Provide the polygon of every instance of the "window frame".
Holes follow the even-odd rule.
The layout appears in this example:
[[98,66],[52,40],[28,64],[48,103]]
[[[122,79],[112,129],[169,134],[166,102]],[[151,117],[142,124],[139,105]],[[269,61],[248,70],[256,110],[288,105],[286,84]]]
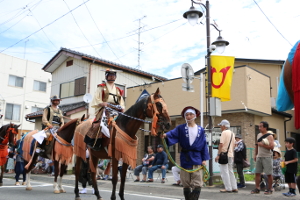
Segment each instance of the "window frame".
[[[23,88],[24,84],[24,78],[22,77],[10,74],[9,73],[8,86],[9,86],[21,88]],[[17,86],[17,78],[22,79],[22,86]],[[14,85],[11,85],[10,82],[10,78],[13,77],[15,78],[15,81]]]
[[[21,108],[22,108],[21,104],[7,103],[6,104],[5,111],[5,115],[4,119],[7,120],[15,121],[19,122],[21,118]],[[18,119],[16,120],[13,119],[14,110],[13,112],[15,104],[16,106],[20,106],[19,107]],[[11,118],[7,118],[7,117],[8,113],[7,115],[8,110],[7,106],[9,105],[7,104],[13,105],[12,113]]]
[[[47,92],[47,83],[42,81],[34,80],[33,85],[33,90],[36,91],[43,92]],[[35,87],[35,82],[38,82],[39,84],[39,89],[40,87],[40,83],[45,83],[45,91],[43,90],[36,90]]]

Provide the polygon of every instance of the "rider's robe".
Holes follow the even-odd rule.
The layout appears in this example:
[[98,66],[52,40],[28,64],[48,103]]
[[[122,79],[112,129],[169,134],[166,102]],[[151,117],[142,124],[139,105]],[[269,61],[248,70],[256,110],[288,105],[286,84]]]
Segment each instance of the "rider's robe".
[[190,146],[189,137],[189,133],[187,124],[182,124],[180,125],[179,125],[174,129],[166,133],[167,136],[166,141],[169,147],[170,146],[179,143],[182,148],[181,154],[180,157],[181,166],[186,169],[190,169],[193,168],[193,165],[202,165],[202,161],[211,159],[210,158],[205,134],[203,127],[197,125],[198,127],[198,131],[197,136],[193,144],[191,145]]

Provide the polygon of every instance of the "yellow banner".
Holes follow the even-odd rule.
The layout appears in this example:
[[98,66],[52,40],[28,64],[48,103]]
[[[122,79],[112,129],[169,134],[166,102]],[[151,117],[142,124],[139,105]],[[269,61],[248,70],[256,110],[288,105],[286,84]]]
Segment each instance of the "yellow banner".
[[235,58],[234,57],[226,56],[220,56],[212,55],[211,58],[211,70],[212,84],[211,82],[212,88],[212,97],[216,97],[221,99],[221,101],[229,101],[231,100],[230,95],[231,86],[233,73],[234,66],[234,62]]

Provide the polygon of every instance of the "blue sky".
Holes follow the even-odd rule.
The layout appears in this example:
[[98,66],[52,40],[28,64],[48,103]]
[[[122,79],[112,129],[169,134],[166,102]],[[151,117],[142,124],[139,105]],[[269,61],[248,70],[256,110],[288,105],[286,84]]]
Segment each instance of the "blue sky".
[[[0,0],[0,52],[44,64],[48,62],[61,47],[68,48],[135,68],[138,64],[137,41],[138,19],[142,18],[141,23],[141,46],[140,69],[169,78],[175,78],[180,76],[180,68],[183,63],[190,63],[196,72],[205,66],[204,58],[206,49],[205,19],[200,19],[204,24],[192,26],[181,16],[191,5],[189,0],[182,1],[150,0],[141,1],[137,0],[124,1],[118,0],[111,1],[97,0]],[[297,10],[300,6],[300,0],[281,1],[277,0],[230,0],[224,1],[210,0],[210,7],[211,22],[215,21],[222,30],[222,36],[231,43],[223,54],[243,58],[270,59],[285,60],[289,51],[294,43],[300,39],[299,35],[300,14]],[[211,27],[211,43],[217,38],[218,32]],[[204,9],[195,4],[196,9]],[[72,14],[67,13],[73,9]],[[269,22],[266,15],[273,24]],[[263,9],[263,14],[259,8]]]

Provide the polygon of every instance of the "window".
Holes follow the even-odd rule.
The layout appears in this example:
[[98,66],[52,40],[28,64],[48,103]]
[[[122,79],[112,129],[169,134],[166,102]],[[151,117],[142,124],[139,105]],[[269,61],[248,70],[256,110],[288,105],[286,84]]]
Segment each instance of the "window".
[[75,79],[75,89],[74,94],[75,96],[84,95],[86,92],[86,77],[82,77],[82,78]]
[[21,77],[16,76],[12,75],[9,75],[9,81],[8,85],[18,87],[23,87],[23,78]]
[[6,119],[15,121],[19,121],[20,119],[20,111],[21,107],[20,105],[7,103],[6,105],[5,118]]
[[46,82],[34,81],[34,85],[33,89],[37,91],[41,91],[46,92]]
[[63,98],[74,96],[74,93],[75,83],[73,80],[72,82],[62,83],[60,87],[60,97]]
[[32,113],[35,112],[39,111],[44,109],[45,108],[36,107],[32,107],[31,110]]

